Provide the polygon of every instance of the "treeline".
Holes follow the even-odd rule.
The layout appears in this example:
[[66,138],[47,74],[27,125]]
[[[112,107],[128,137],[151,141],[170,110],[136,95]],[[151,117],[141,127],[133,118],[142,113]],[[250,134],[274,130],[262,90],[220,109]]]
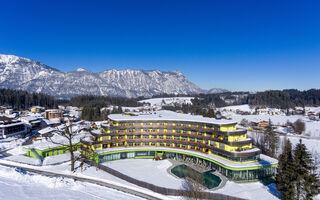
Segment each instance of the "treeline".
[[100,96],[88,95],[82,95],[80,96],[74,97],[70,99],[69,104],[70,105],[72,106],[83,107],[87,106],[92,107],[106,107],[110,105],[125,106],[132,107],[141,106],[142,104],[138,102],[138,100],[133,98],[119,97]]
[[[94,121],[98,121],[107,119],[107,116],[111,113],[122,113],[122,106],[126,106],[131,107],[141,106],[142,104],[138,102],[138,100],[133,98],[117,97],[100,96],[86,95],[82,95],[73,98],[67,103],[72,106],[83,107],[81,117],[83,120]],[[114,109],[101,111],[101,108],[110,106],[111,105],[115,106],[112,108]]]
[[302,107],[307,106],[320,106],[320,89],[312,89],[304,91],[295,90],[294,88],[289,90],[270,90],[262,92],[258,92],[254,94],[250,94],[249,92],[228,92],[216,94],[208,94],[186,95],[164,94],[156,95],[152,97],[168,97],[189,96],[193,96],[199,99],[199,103],[204,107],[206,106],[215,107],[222,107],[230,105],[236,105],[247,104],[255,106],[261,106],[284,109],[293,108],[298,106]]
[[81,115],[81,119],[89,121],[101,121],[109,119],[106,117],[110,114],[115,114],[122,113],[122,107],[120,106],[116,106],[111,110],[102,110],[101,112],[101,107],[90,107],[84,106],[86,107],[83,107]]
[[27,109],[33,106],[41,106],[47,108],[56,108],[57,104],[55,98],[49,95],[40,93],[29,93],[25,91],[19,90],[4,89],[0,89],[0,105],[7,106],[17,110],[23,109]]
[[280,108],[284,109],[291,108],[298,106],[302,107],[307,106],[320,106],[320,90],[318,89],[313,89],[305,91],[293,90],[294,89],[290,90],[285,90],[281,91],[277,90],[272,90],[263,92],[259,92],[255,94],[249,94],[245,103],[252,105],[266,106],[276,108]]

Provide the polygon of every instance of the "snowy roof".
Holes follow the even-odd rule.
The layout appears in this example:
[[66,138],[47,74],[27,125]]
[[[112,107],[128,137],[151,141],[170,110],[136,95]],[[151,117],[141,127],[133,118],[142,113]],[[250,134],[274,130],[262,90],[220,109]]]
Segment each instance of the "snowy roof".
[[23,121],[28,122],[39,120],[38,119],[38,118],[34,116],[27,116],[19,118]]
[[50,121],[55,124],[57,124],[61,123],[61,122],[60,118],[51,118]]
[[100,134],[98,135],[102,134],[101,130],[97,129],[99,130],[93,129],[95,130],[91,130],[91,132],[95,134]]
[[38,131],[41,135],[42,134],[49,133],[56,130],[56,128],[48,127],[45,128]]
[[[24,146],[25,148],[29,149],[33,149],[44,150],[53,148],[61,146],[61,144],[69,145],[68,144],[68,140],[64,137],[59,135],[55,135],[51,138],[55,143],[52,143],[50,139],[46,140],[42,140],[36,141],[32,144]],[[79,143],[80,142],[80,138],[85,137],[86,133],[87,132],[82,132],[78,134],[74,136],[74,137],[72,140],[73,144]],[[56,143],[60,143],[58,144],[54,144]]]
[[32,108],[35,108],[44,109],[44,107],[38,106],[32,106]]
[[183,114],[178,113],[171,111],[165,110],[161,110],[159,111],[154,111],[142,113],[137,112],[135,113],[131,113],[131,115],[127,114],[109,114],[108,118],[114,121],[159,121],[157,120],[164,121],[179,121],[198,122],[214,124],[222,125],[227,124],[234,124],[238,122],[231,120],[219,120],[212,118],[204,117],[199,115]]
[[247,112],[251,112],[253,109],[252,110],[248,104],[244,104],[244,105],[228,106],[219,108],[219,110],[225,110],[223,109],[228,110],[234,111],[238,110]]
[[213,154],[207,154],[199,152],[186,150],[182,149],[175,149],[163,147],[121,147],[117,148],[108,148],[94,151],[99,154],[109,152],[125,150],[141,149],[152,149],[160,151],[163,150],[173,150],[177,152],[183,152],[191,154],[195,154],[204,157],[214,160],[225,166],[235,168],[246,168],[257,167],[273,165],[278,163],[278,160],[275,159],[270,157],[263,154],[260,154],[260,161],[247,163],[241,163],[233,162]]

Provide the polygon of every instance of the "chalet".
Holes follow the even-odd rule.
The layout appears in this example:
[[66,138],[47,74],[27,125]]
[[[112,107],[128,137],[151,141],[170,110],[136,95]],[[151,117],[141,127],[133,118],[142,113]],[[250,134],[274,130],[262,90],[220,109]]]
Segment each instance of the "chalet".
[[35,113],[39,113],[44,111],[45,110],[44,107],[38,106],[33,106],[32,108],[31,106],[30,112]]
[[61,121],[60,118],[55,118],[51,119],[43,119],[43,123],[42,127],[46,127],[48,126],[52,127],[56,127],[60,125],[61,125]]
[[264,128],[268,126],[269,122],[268,121],[262,120],[263,121],[259,121],[257,124],[258,127]]
[[46,127],[46,128],[39,130],[37,136],[38,134],[38,137],[46,138],[51,137],[54,135],[54,131],[55,133],[57,129],[52,127]]

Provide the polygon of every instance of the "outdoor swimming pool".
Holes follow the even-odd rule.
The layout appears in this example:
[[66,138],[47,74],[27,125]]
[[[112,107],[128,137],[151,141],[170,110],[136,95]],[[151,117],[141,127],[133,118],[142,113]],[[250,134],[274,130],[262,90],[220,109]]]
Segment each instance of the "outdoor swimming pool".
[[217,187],[221,182],[221,178],[211,173],[213,171],[209,171],[202,173],[201,173],[191,168],[186,165],[182,164],[183,165],[179,165],[171,169],[171,172],[175,175],[180,178],[183,178],[187,176],[195,180],[199,180],[209,189],[211,189]]

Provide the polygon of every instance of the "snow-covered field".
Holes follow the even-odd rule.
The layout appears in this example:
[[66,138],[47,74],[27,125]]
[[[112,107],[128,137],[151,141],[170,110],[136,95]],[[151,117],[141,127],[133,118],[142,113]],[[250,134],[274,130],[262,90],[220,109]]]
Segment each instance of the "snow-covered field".
[[[14,185],[20,184],[21,188],[17,194],[12,194],[9,198],[14,199],[22,198],[21,197],[24,192],[29,193],[25,199],[37,199],[47,193],[49,198],[47,199],[54,199],[53,196],[56,192],[60,192],[56,199],[62,197],[66,199],[77,199],[81,196],[90,199],[98,199],[100,198],[113,199],[117,198],[122,199],[131,199],[131,196],[120,192],[116,194],[112,190],[91,184],[81,183],[75,182],[72,180],[44,177],[45,176],[25,174],[18,172],[11,168],[1,167],[0,165],[0,187],[7,182]],[[164,187],[180,189],[184,180],[176,178],[167,173],[167,169],[172,165],[168,160],[159,161],[155,161],[148,159],[128,159],[124,160],[112,161],[108,163],[105,163],[105,165],[120,171],[140,180],[159,185]],[[118,185],[134,189],[143,191],[149,194],[155,194],[155,193],[122,180],[94,167],[85,165],[82,172],[79,167],[79,163],[76,164],[76,172],[71,174],[69,162],[58,165],[46,166],[38,167],[33,165],[32,168],[61,173],[66,174],[70,174],[81,177],[91,177],[97,180],[101,180]],[[262,200],[277,199],[275,195],[274,196],[275,191],[272,186],[268,187],[259,182],[247,183],[236,183],[229,181],[223,188],[211,192],[220,193],[253,200],[258,198]],[[176,197],[162,196],[163,199],[181,199],[180,197]],[[0,193],[5,192],[4,190],[9,190],[11,186],[3,186],[2,192],[0,188]],[[114,197],[106,198],[111,190],[112,195],[119,195]],[[73,193],[80,193],[73,196]],[[23,164],[19,164],[22,166],[27,166]],[[103,193],[99,191],[103,189]]]
[[271,184],[267,186],[266,186],[259,182],[245,183],[237,183],[230,181],[228,181],[224,187],[220,189],[215,191],[215,192],[224,194],[228,194],[228,195],[246,199],[255,200],[271,200],[278,199],[279,195],[278,192],[275,187],[275,184]]
[[239,110],[245,112],[250,112],[254,109],[250,108],[251,107],[247,104],[243,104],[245,105],[228,106],[219,108],[220,111],[224,110],[229,111],[235,112],[235,111]]
[[[251,112],[255,109],[249,107],[249,105],[245,104],[246,105],[229,106],[221,108],[219,108],[220,112],[221,110],[224,117],[230,118],[239,122],[243,119],[248,119],[246,120],[251,121],[258,122],[263,120],[267,121],[270,119],[273,125],[285,125],[288,121],[293,123],[294,122],[299,119],[301,119],[304,123],[305,121],[306,128],[305,132],[303,134],[304,136],[319,137],[320,139],[320,121],[316,121],[310,120],[307,116],[299,115],[294,115],[286,116],[285,114],[275,115],[268,114],[250,115],[242,115],[234,113],[238,110],[245,112]],[[316,112],[314,113],[320,112],[320,107],[307,107],[305,108],[306,112],[311,111]],[[276,110],[280,110],[278,109],[273,109]]]
[[0,151],[1,151],[17,147],[18,146],[22,145],[22,143],[27,139],[23,138],[9,137],[11,138],[1,139],[0,142]]
[[294,122],[299,119],[300,119],[305,122],[306,128],[305,133],[302,135],[314,137],[319,137],[320,139],[320,121],[312,121],[306,118],[305,116],[295,115],[288,116],[284,115],[244,115],[230,114],[226,114],[226,116],[231,118],[239,122],[243,119],[247,119],[249,121],[260,121],[264,120],[266,121],[271,120],[272,124],[277,125],[285,125],[288,121],[293,123]]
[[164,160],[157,161],[150,159],[127,159],[123,160],[105,162],[104,165],[114,169],[122,173],[130,176],[136,179],[150,183],[158,186],[176,189],[182,189],[183,179],[176,178],[168,173],[167,169],[172,165],[170,161]]
[[32,200],[55,199],[65,199],[72,200],[85,199],[89,200],[104,199],[118,199],[116,200],[143,199],[136,196],[131,195],[117,190],[111,189],[93,184],[87,183],[83,183],[75,181],[71,179],[57,178],[48,177],[35,174],[27,173],[11,168],[0,166],[0,199],[15,200],[28,199]]
[[[294,146],[299,142],[300,138],[302,139],[302,143],[304,143],[309,151],[317,161],[318,171],[320,175],[320,121],[309,120],[307,116],[297,115],[292,115],[288,116],[284,115],[272,115],[268,114],[252,115],[242,115],[234,113],[236,110],[245,111],[249,112],[251,108],[247,105],[240,105],[238,106],[230,106],[222,108],[221,110],[225,110],[221,113],[225,116],[239,122],[243,119],[250,121],[258,122],[264,120],[266,121],[271,120],[273,125],[285,125],[288,121],[292,123],[299,119],[305,122],[306,130],[301,136],[293,134],[287,134],[286,138],[288,138]],[[317,108],[311,107],[305,107],[306,111],[320,112],[320,108],[318,106]],[[282,142],[286,136],[280,135],[279,151],[278,154],[282,153],[281,152]],[[248,131],[248,136],[254,138],[257,133],[252,132]]]

